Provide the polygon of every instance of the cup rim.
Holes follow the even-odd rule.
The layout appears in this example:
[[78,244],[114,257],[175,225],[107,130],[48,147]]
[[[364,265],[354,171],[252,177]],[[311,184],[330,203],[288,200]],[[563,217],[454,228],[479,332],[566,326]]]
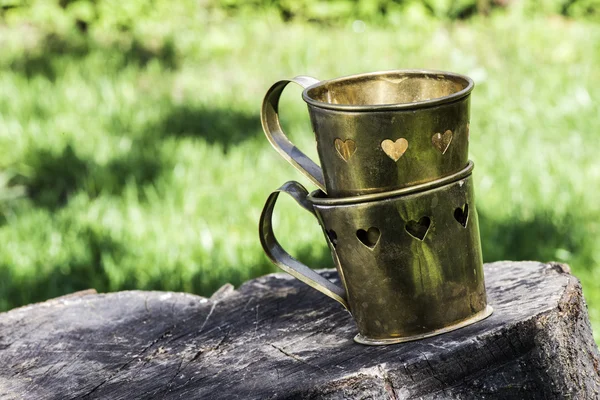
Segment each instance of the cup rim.
[[[435,106],[452,102],[468,96],[474,87],[474,83],[472,79],[467,76],[461,74],[445,71],[421,69],[409,69],[391,70],[371,72],[351,75],[320,81],[312,85],[305,88],[302,93],[302,97],[305,102],[315,107],[332,110],[343,111],[351,111],[355,112],[366,111],[401,110],[408,110],[418,108],[423,108]],[[313,89],[328,84],[335,83],[347,80],[369,77],[373,77],[390,74],[400,74],[416,76],[433,76],[447,78],[452,78],[455,80],[462,80],[466,82],[466,86],[459,91],[446,96],[409,103],[382,104],[364,105],[338,104],[329,103],[316,100],[309,96],[308,92]]]
[[380,192],[362,195],[337,198],[326,197],[326,193],[319,189],[308,194],[307,199],[315,205],[334,206],[362,203],[392,198],[429,190],[454,182],[466,177],[471,174],[474,168],[474,162],[469,160],[467,166],[458,172],[443,177],[436,180],[406,187],[390,191]]

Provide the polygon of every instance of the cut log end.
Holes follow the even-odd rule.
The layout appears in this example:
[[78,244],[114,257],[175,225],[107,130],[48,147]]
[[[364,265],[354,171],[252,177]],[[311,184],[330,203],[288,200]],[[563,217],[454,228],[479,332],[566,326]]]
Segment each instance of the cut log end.
[[[272,274],[247,282],[238,289],[225,285],[209,299],[182,293],[132,291],[107,294],[83,293],[17,309],[0,314],[0,380],[0,399],[100,398],[123,399],[138,398],[239,399],[330,399],[371,398],[375,399],[516,398],[600,398],[600,355],[593,339],[580,284],[564,263],[500,262],[485,265],[487,291],[495,313],[484,321],[443,335],[405,344],[379,347],[362,346],[352,341],[356,331],[351,316],[335,302],[284,274]],[[329,279],[338,279],[333,270],[319,271]]]

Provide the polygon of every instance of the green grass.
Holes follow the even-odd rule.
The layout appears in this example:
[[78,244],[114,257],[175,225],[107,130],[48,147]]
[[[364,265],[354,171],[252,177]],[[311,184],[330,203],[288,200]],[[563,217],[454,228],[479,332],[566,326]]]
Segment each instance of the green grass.
[[[354,33],[351,22],[337,27],[294,22],[286,24],[271,15],[250,15],[233,19],[203,12],[190,13],[174,9],[166,20],[158,15],[121,36],[94,29],[88,38],[81,38],[55,20],[26,24],[16,17],[0,26],[0,205],[0,310],[89,287],[100,290],[145,289],[182,290],[207,295],[226,282],[236,283],[275,270],[260,250],[256,223],[268,193],[287,180],[296,179],[313,189],[306,180],[274,152],[265,139],[259,123],[260,102],[269,85],[279,79],[305,73],[322,79],[369,71],[404,68],[444,69],[470,75],[476,82],[471,111],[471,155],[476,164],[475,177],[485,259],[556,260],[569,263],[582,281],[597,339],[600,341],[600,160],[598,153],[600,58],[600,26],[561,19],[530,19],[509,15],[451,24],[407,18],[391,26],[367,26],[363,33]],[[283,197],[274,224],[283,245],[307,264],[317,267],[332,266],[316,220]],[[305,105],[300,101],[300,88],[289,88],[281,104],[283,123],[291,138],[311,156],[316,154]]]

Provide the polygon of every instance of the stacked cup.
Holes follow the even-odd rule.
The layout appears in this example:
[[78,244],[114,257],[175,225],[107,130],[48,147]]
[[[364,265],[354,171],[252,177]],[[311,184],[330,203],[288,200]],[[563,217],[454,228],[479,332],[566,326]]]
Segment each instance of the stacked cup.
[[[405,70],[364,74],[324,81],[304,76],[277,82],[268,90],[263,103],[261,117],[266,136],[277,151],[320,188],[311,194],[297,182],[289,181],[269,196],[260,219],[260,236],[263,249],[275,264],[295,277],[339,302],[350,311],[358,327],[356,342],[373,345],[398,343],[427,337],[453,330],[486,318],[493,312],[486,300],[478,222],[475,208],[472,179],[473,163],[468,160],[469,126],[469,101],[474,82],[467,77],[447,72]],[[272,213],[280,192],[288,193],[301,206],[316,217],[322,228],[343,287],[336,285],[293,258],[277,242],[272,227]],[[290,81],[304,87],[302,96],[307,105],[316,139],[321,168],[291,143],[281,128],[278,116],[278,104],[282,91]]]

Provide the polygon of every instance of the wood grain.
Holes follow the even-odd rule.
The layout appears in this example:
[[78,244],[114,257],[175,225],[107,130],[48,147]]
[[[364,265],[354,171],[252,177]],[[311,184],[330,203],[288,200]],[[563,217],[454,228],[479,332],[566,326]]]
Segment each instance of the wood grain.
[[[182,293],[133,291],[105,294],[82,293],[16,309],[0,315],[0,399],[132,399],[137,398],[178,399],[441,399],[598,398],[600,389],[599,352],[593,340],[579,281],[562,265],[531,262],[499,262],[484,266],[489,297],[495,312],[491,317],[477,324],[440,336],[405,344],[382,347],[371,347],[355,344],[352,339],[356,331],[350,315],[335,302],[284,274],[273,274],[247,282],[237,290],[227,285],[209,299]],[[336,274],[328,270],[320,273],[335,280]]]

